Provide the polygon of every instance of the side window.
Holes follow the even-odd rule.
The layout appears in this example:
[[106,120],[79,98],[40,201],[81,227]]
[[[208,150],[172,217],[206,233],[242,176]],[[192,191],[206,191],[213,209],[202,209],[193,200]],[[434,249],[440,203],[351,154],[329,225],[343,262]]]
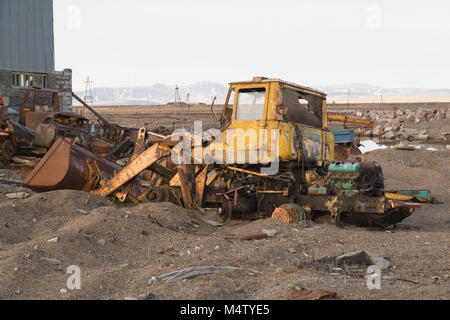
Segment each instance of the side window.
[[266,96],[266,92],[265,88],[257,88],[253,89],[247,89],[239,90],[237,105],[236,116],[236,120],[262,120],[264,117],[265,104]]
[[302,124],[318,128],[322,128],[322,99],[313,95],[305,94],[301,92],[289,89],[283,89],[283,101],[282,105],[285,111],[283,114],[283,119],[286,121]]
[[235,99],[235,89],[232,89],[231,94],[230,92],[230,97],[227,104],[224,112],[223,117],[221,120],[221,128],[222,130],[226,128],[231,122],[232,121],[232,117]]
[[46,88],[47,86],[47,75],[41,74],[37,74],[17,73],[13,73],[12,76],[12,82],[11,82],[13,87],[23,88],[30,87],[35,87]]

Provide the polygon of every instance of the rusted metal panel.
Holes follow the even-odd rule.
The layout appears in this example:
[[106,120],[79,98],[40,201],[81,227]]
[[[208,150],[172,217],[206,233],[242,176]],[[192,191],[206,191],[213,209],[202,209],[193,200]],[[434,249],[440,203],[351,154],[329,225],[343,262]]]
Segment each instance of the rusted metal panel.
[[304,160],[309,162],[313,161],[313,162],[322,160],[322,153],[323,155],[322,146],[323,140],[321,135],[321,131],[316,129],[302,126],[299,126],[301,133],[302,138],[303,148],[302,152]]
[[36,130],[37,126],[42,122],[42,120],[51,114],[51,112],[27,112],[25,116],[25,126],[33,130]]

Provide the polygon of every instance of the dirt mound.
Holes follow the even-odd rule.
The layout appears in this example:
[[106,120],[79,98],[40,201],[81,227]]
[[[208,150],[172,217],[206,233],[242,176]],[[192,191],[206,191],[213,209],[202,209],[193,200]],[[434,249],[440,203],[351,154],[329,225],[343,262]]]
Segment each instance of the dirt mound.
[[[65,288],[66,268],[71,265],[76,265],[85,270],[86,282],[93,282],[95,288],[88,287],[89,297],[95,298],[103,297],[103,286],[97,282],[104,278],[106,269],[117,272],[151,262],[161,254],[170,250],[170,243],[183,243],[187,236],[211,232],[214,228],[196,219],[193,213],[171,204],[144,204],[136,207],[118,206],[112,200],[77,191],[57,191],[49,193],[37,194],[27,199],[4,202],[0,204],[0,273],[8,283],[0,292],[0,298],[55,298],[61,288]],[[49,274],[53,275],[46,282],[42,282]],[[72,298],[77,298],[76,291]],[[126,287],[125,283],[118,287]],[[20,295],[14,296],[17,291]]]

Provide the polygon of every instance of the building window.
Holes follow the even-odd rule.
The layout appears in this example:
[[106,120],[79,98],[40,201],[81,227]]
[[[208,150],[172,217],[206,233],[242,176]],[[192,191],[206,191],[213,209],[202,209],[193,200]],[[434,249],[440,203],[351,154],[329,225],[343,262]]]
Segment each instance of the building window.
[[16,72],[12,74],[12,86],[16,88],[26,88],[31,87],[46,88],[47,86],[47,75],[45,74],[23,73]]

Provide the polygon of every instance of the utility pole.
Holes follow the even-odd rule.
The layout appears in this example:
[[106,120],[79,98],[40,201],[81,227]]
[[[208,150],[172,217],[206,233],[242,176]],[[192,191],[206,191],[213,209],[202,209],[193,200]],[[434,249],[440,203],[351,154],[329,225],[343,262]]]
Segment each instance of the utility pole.
[[94,104],[94,97],[92,93],[92,89],[91,84],[92,86],[93,81],[91,81],[89,76],[88,75],[86,82],[85,80],[86,88],[85,86],[84,101],[88,104],[90,104],[93,108]]
[[349,108],[350,100],[351,89],[348,90],[347,105],[347,114],[349,112]]
[[187,105],[188,115],[187,115],[189,122],[190,120],[190,114],[191,116],[190,107],[190,94],[188,91],[187,96]]
[[172,130],[176,129],[175,128],[176,118],[176,111],[177,101],[180,100],[181,102],[181,99],[179,95],[179,88],[177,84],[175,87],[175,94],[173,106],[173,123]]

